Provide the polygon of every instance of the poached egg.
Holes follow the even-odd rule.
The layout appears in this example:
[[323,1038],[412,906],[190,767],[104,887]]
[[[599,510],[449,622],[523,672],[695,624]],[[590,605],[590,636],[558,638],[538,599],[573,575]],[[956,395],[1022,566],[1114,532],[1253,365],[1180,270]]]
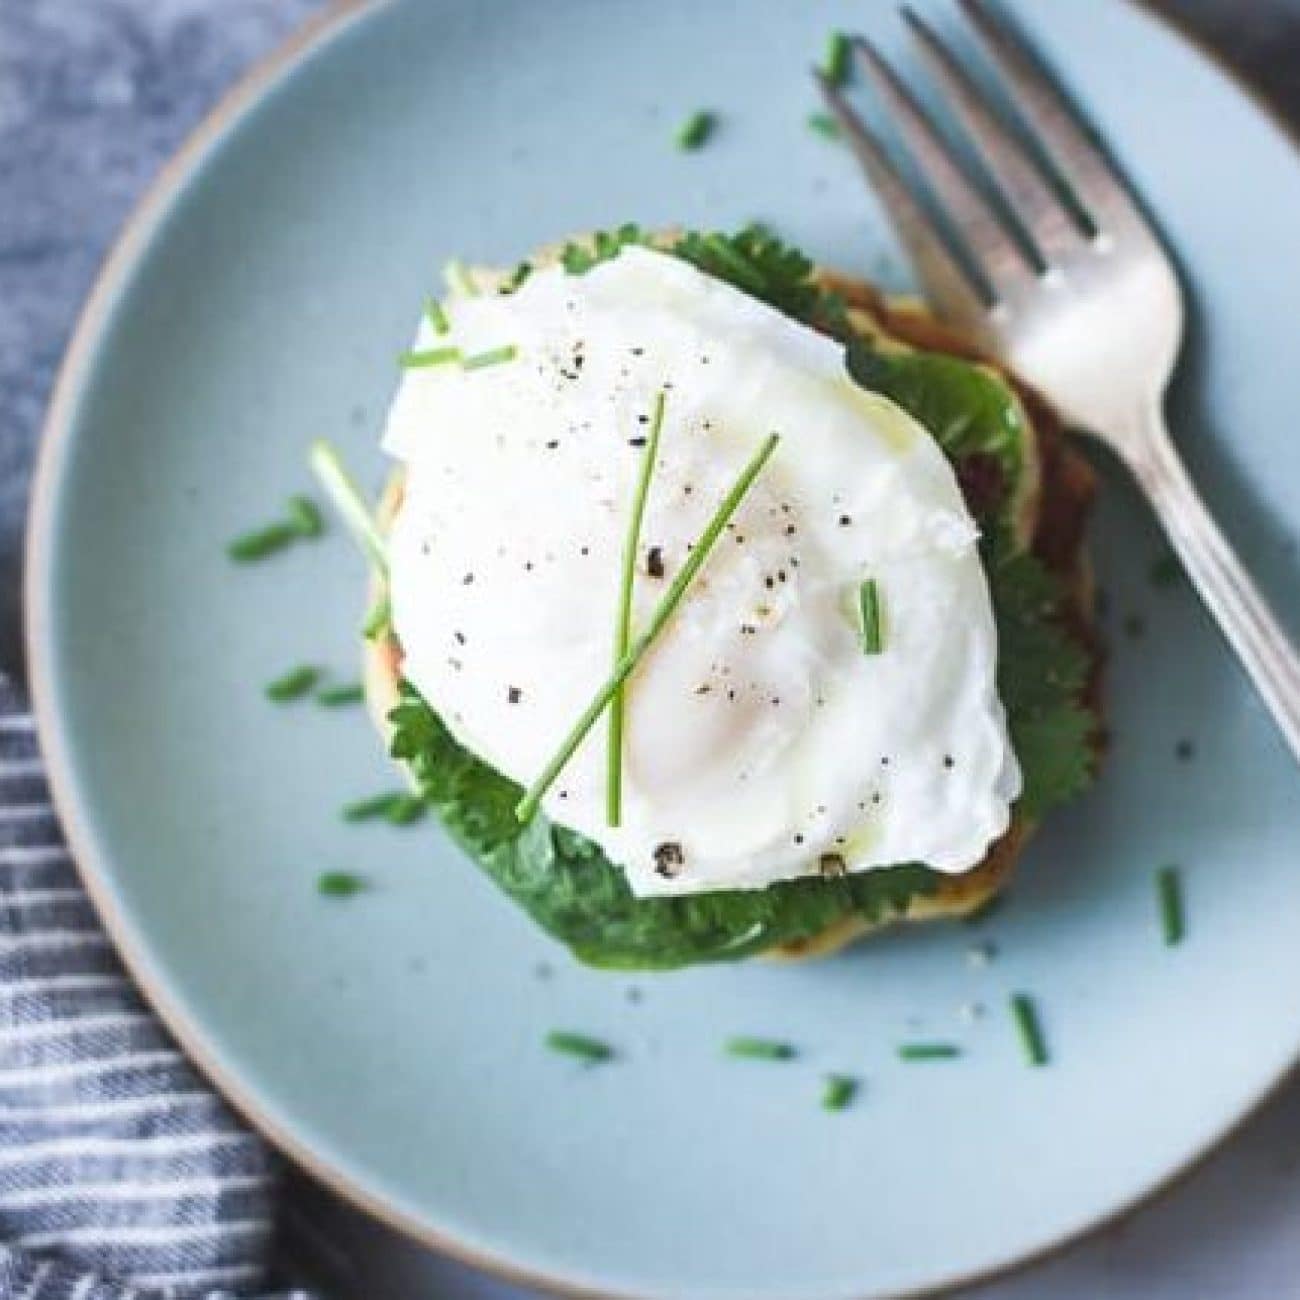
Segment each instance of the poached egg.
[[[389,538],[393,626],[404,652],[403,672],[465,747],[525,788],[537,778],[612,669],[623,547],[653,410],[662,392],[665,412],[640,537],[633,592],[633,635],[644,625],[745,464],[770,433],[782,439],[670,621],[626,685],[621,825],[607,825],[605,720],[590,731],[542,801],[546,815],[596,841],[639,897],[761,887],[802,876],[922,863],[944,874],[971,870],[1007,827],[1021,780],[996,688],[997,634],[975,526],[946,457],[927,431],[886,397],[863,390],[847,375],[843,346],[669,254],[631,247],[579,277],[555,267],[534,272],[515,292],[453,298],[444,335],[424,321],[415,349],[454,348],[489,365],[440,364],[407,370],[390,412],[383,446],[405,469],[404,496]],[[881,610],[880,652],[864,653],[859,591],[873,581]]]

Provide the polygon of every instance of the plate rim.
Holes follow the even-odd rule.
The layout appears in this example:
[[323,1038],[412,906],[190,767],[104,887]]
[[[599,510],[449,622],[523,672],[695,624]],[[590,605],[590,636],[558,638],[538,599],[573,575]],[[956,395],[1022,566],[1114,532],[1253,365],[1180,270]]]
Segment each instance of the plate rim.
[[[261,104],[268,92],[339,35],[395,0],[333,0],[252,65],[225,91],[169,157],[132,207],[105,255],[68,338],[38,435],[29,494],[22,575],[23,640],[28,686],[51,797],[76,870],[118,956],[137,988],[191,1061],[239,1116],[276,1150],[351,1206],[420,1245],[505,1281],[577,1300],[653,1300],[643,1292],[594,1286],[575,1277],[537,1269],[468,1243],[356,1183],[265,1111],[253,1088],[244,1085],[237,1067],[225,1068],[208,1048],[202,1026],[179,1008],[160,973],[155,977],[101,865],[74,793],[70,738],[61,723],[49,655],[40,653],[51,641],[53,587],[44,581],[57,504],[56,482],[65,459],[84,383],[104,342],[117,297],[138,266],[162,220],[234,126]],[[920,1288],[884,1293],[855,1293],[863,1300],[922,1300],[1021,1273],[1046,1262],[1166,1196],[1191,1177],[1272,1100],[1300,1069],[1300,1036],[1288,1060],[1223,1128],[1156,1180],[1110,1208],[1027,1253],[1012,1255],[978,1270],[952,1274]],[[1262,89],[1191,28],[1187,20],[1156,7],[1157,0],[1121,0],[1146,15],[1199,56],[1279,134],[1300,166],[1300,131]]]

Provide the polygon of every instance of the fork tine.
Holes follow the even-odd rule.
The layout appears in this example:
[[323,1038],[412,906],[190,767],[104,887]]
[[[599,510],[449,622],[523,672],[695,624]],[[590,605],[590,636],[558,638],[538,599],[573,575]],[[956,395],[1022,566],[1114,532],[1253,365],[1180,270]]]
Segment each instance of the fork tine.
[[1026,252],[1011,238],[998,215],[966,176],[933,121],[883,56],[865,38],[857,37],[852,41],[860,63],[879,92],[923,175],[933,188],[937,199],[951,216],[978,267],[998,297],[1005,297],[1011,287],[1034,269]]
[[1148,229],[1147,223],[1107,159],[1086,132],[1066,100],[1037,63],[1021,39],[980,0],[959,0],[962,9],[1005,80],[1011,98],[1026,124],[1038,138],[1050,158],[1099,229],[1105,228],[1107,216]]
[[975,83],[940,37],[910,6],[903,6],[901,12],[935,81],[943,91],[1016,216],[1029,235],[1044,264],[1050,265],[1054,259],[1080,246],[1080,234],[1069,210],[1048,184],[1036,162],[1002,124]]
[[887,216],[908,257],[928,299],[941,317],[976,337],[984,337],[988,330],[988,316],[980,285],[976,286],[948,249],[941,234],[894,167],[884,147],[849,104],[841,92],[819,68],[812,69],[826,103],[871,186],[883,204]]

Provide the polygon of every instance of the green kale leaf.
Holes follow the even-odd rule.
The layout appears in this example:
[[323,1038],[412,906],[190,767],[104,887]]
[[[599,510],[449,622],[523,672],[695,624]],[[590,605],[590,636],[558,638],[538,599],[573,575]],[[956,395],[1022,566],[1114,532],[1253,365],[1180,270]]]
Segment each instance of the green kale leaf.
[[927,869],[910,865],[834,878],[811,877],[753,891],[729,891],[670,898],[637,899],[622,872],[588,839],[539,815],[522,827],[514,814],[522,789],[459,745],[433,710],[409,683],[403,683],[401,702],[393,712],[392,756],[408,763],[426,802],[436,811],[453,837],[533,919],[589,965],[614,969],[670,969],[691,964],[742,958],[792,940],[811,938],[836,921],[855,914],[874,921],[902,915],[914,896],[932,891],[936,878]]

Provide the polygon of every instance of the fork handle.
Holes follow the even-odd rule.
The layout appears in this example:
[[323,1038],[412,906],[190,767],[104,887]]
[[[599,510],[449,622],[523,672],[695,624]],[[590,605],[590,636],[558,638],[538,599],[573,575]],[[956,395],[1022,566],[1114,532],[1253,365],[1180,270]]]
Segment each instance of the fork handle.
[[1154,401],[1140,416],[1139,436],[1126,441],[1126,460],[1152,504],[1189,577],[1267,705],[1295,757],[1300,761],[1300,655],[1205,506],[1170,438],[1159,403]]

